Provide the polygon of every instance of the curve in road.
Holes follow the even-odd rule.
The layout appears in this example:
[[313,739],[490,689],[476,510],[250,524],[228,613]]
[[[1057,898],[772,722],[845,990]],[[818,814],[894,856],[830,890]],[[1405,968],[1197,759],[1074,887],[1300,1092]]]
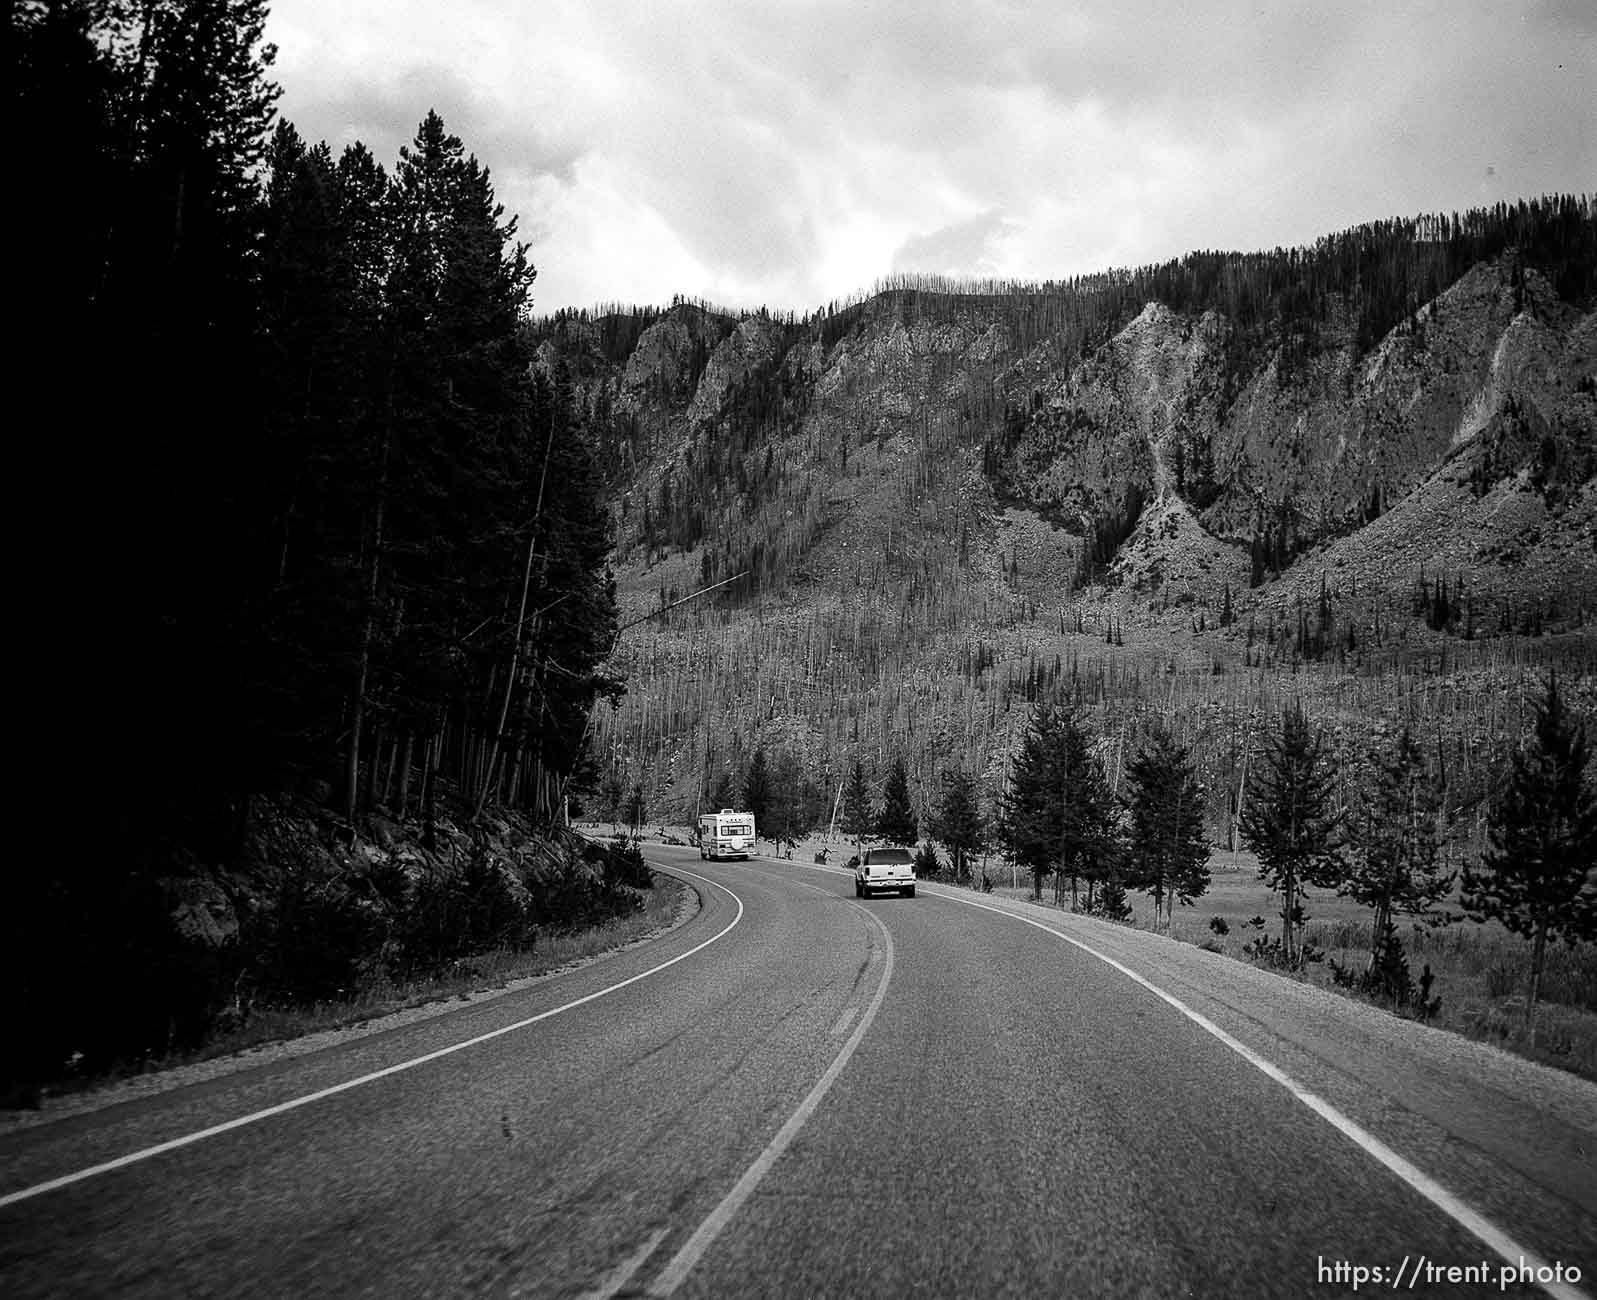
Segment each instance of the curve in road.
[[[1500,1259],[1484,1259],[1473,1212],[1531,1267],[1566,1268],[1566,1280],[1510,1289],[1581,1295],[1570,1269],[1597,1265],[1597,1088],[1157,936],[929,885],[914,899],[852,900],[847,873],[789,863],[697,864],[689,853],[658,850],[654,865],[699,883],[701,912],[651,944],[426,1022],[0,1137],[0,1291],[8,1295],[488,1295],[492,1296],[1251,1295],[1349,1294],[1353,1267],[1414,1295],[1500,1294]],[[1480,1270],[1463,1284],[1424,1270],[1432,1263]]]

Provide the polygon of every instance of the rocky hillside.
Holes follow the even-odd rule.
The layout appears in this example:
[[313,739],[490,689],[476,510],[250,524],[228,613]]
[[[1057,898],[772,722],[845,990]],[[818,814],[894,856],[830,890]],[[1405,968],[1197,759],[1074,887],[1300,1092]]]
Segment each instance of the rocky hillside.
[[1268,311],[1243,290],[1265,272],[1245,265],[1206,298],[1167,273],[997,293],[909,283],[803,321],[683,304],[627,322],[566,316],[540,325],[540,362],[577,386],[612,468],[617,574],[626,616],[637,618],[710,582],[736,582],[626,633],[616,659],[633,684],[623,707],[595,718],[603,759],[666,811],[688,815],[721,773],[740,771],[757,743],[792,754],[820,791],[855,757],[880,774],[892,752],[905,752],[923,800],[950,764],[973,766],[997,784],[1028,699],[1069,688],[1096,707],[1115,763],[1141,712],[1169,711],[1205,755],[1217,835],[1257,726],[1287,694],[1308,696],[1354,747],[1360,717],[1442,712],[1461,802],[1477,796],[1514,727],[1502,688],[1553,662],[1571,665],[1578,697],[1593,705],[1591,616],[1597,609],[1597,331],[1589,202],[1559,258],[1515,245],[1402,273],[1406,287],[1430,276],[1433,296],[1400,298],[1376,333],[1369,266],[1342,288],[1311,290],[1331,254],[1286,263],[1310,288],[1275,286]]

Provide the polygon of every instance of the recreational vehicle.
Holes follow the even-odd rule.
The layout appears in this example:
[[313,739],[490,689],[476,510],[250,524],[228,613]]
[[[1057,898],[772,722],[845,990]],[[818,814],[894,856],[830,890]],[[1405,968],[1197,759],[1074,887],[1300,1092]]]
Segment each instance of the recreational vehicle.
[[753,855],[755,847],[755,827],[753,813],[722,808],[719,812],[707,813],[700,816],[698,826],[701,858],[716,859],[732,857],[747,858]]

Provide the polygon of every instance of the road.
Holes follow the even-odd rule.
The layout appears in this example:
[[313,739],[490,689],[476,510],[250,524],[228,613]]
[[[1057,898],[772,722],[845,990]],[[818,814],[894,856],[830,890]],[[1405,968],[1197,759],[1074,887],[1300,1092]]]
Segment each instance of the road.
[[[655,940],[494,999],[315,1052],[0,1137],[0,1295],[109,1296],[1335,1296],[1399,1289],[1415,1295],[1590,1295],[1597,1264],[1597,1087],[1160,937],[926,884],[915,899],[856,900],[846,873],[788,862],[701,863],[692,849],[649,853],[698,889],[703,904],[693,919]],[[1521,1253],[1547,1284],[1501,1277]]]

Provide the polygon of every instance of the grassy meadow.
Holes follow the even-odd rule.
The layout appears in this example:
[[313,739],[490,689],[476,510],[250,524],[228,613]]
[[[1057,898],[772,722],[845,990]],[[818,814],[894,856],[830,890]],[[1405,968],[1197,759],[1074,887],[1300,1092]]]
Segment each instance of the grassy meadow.
[[[1525,1019],[1525,999],[1529,984],[1531,945],[1496,922],[1480,924],[1463,919],[1441,928],[1416,927],[1401,918],[1398,928],[1415,982],[1428,963],[1435,980],[1430,993],[1442,1001],[1433,1025],[1500,1046],[1523,1056],[1597,1080],[1597,947],[1549,946],[1533,1034]],[[1280,935],[1280,901],[1257,876],[1257,860],[1251,853],[1218,851],[1210,858],[1211,888],[1190,907],[1177,907],[1171,929],[1176,938],[1244,961],[1243,948],[1258,931],[1246,926],[1251,917],[1264,917],[1264,937]],[[1354,998],[1362,995],[1335,986],[1328,963],[1333,959],[1345,968],[1363,972],[1371,959],[1371,910],[1327,890],[1310,890],[1304,934],[1327,958],[1294,975]],[[1145,895],[1131,894],[1135,927],[1152,927],[1152,903]],[[1215,917],[1224,918],[1229,932],[1219,936],[1210,925]],[[1020,890],[1001,885],[998,892],[1029,897],[1023,881]]]

